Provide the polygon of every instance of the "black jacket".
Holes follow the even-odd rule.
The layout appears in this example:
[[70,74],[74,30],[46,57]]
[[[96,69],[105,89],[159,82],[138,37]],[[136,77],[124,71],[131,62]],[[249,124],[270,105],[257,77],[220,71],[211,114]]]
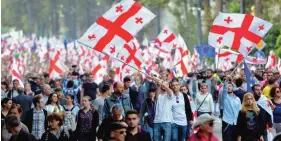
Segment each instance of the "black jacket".
[[13,102],[17,104],[21,105],[23,111],[23,115],[21,117],[22,122],[25,118],[26,114],[27,111],[31,109],[32,101],[32,97],[24,94],[25,93],[22,93],[17,96],[18,97],[13,98]]
[[98,110],[92,109],[92,131],[90,131],[90,134],[85,135],[87,134],[82,135],[80,131],[81,131],[81,125],[78,124],[80,120],[81,120],[79,115],[80,115],[82,111],[83,113],[83,109],[79,110],[79,111],[77,115],[77,125],[75,133],[76,139],[79,139],[81,135],[82,136],[88,136],[93,139],[97,138],[96,137],[96,128],[98,127],[99,123],[99,115],[97,111]]
[[[33,113],[34,109],[33,108],[31,109],[26,112],[26,116],[24,120],[23,121],[23,122],[27,127],[31,134],[32,130],[33,118]],[[44,108],[43,110],[45,117],[45,125],[44,123],[45,127],[44,127],[46,131],[48,126],[47,117],[47,112]]]
[[191,109],[190,102],[188,98],[188,95],[187,94],[183,94],[185,103],[185,111],[187,119],[188,120],[187,122],[188,124],[188,121],[192,120],[193,120],[193,114]]
[[140,132],[134,135],[133,135],[130,133],[128,131],[125,139],[125,141],[151,141],[151,139],[150,135],[147,131],[140,129]]
[[58,138],[48,130],[44,133],[43,134],[41,138],[41,141],[75,141],[73,137],[73,132],[69,129],[63,129],[61,133],[60,132],[60,137]]
[[[9,141],[37,141],[36,140],[35,138],[32,134],[24,132],[23,129],[21,129],[17,136],[17,137],[13,135],[10,139]],[[15,139],[16,137],[16,140]]]
[[238,115],[237,123],[236,127],[238,135],[239,136],[241,136],[241,139],[242,141],[252,139],[250,140],[254,140],[252,141],[259,139],[261,135],[263,135],[264,130],[263,126],[261,114],[259,112],[258,114],[254,113],[253,115],[249,114],[248,114],[245,112],[240,111]]
[[112,119],[112,116],[108,116],[110,117],[107,117],[104,119],[99,127],[97,134],[97,138],[99,139],[103,139],[103,141],[105,141],[109,140],[109,134],[110,136],[109,129],[110,123],[117,122],[125,121],[124,117],[123,116],[122,120],[118,121]]

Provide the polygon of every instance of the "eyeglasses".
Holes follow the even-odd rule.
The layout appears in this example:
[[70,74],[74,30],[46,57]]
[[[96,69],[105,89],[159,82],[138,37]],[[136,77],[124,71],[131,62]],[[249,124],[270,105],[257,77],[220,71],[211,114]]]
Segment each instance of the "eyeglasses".
[[177,95],[176,99],[176,103],[179,103],[179,97]]

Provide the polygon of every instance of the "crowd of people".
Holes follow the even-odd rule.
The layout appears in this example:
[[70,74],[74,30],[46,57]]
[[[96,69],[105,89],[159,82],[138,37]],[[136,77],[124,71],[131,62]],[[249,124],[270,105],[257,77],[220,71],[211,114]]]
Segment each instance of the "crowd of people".
[[219,140],[213,132],[216,121],[222,120],[222,127],[221,132],[223,141],[268,141],[269,136],[274,135],[276,140],[280,140],[281,128],[281,78],[279,72],[256,70],[250,80],[254,82],[249,91],[244,70],[232,72],[214,71],[210,69],[200,73],[189,73],[186,77],[177,78],[173,77],[168,69],[160,69],[159,74],[154,74],[149,76],[138,73],[123,78],[123,82],[115,81],[114,77],[115,71],[111,69],[103,77],[103,81],[99,84],[94,83],[94,76],[90,73],[80,74],[75,70],[64,75],[59,78],[50,78],[48,73],[27,75],[24,80],[24,88],[20,86],[19,80],[2,76],[1,89],[1,137],[2,141],[121,141],[215,141]]

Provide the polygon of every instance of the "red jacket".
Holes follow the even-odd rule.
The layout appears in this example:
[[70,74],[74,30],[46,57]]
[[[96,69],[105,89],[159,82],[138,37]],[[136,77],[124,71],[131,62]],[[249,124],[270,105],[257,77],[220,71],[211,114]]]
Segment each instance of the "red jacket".
[[211,135],[209,139],[205,138],[202,133],[197,133],[195,134],[194,134],[187,139],[187,141],[219,141],[219,139],[213,134]]

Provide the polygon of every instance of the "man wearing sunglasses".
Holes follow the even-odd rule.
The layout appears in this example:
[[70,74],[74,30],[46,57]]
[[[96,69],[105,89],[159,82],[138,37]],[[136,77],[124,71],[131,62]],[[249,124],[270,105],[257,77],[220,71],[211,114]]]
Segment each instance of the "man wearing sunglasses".
[[124,122],[115,122],[111,123],[109,127],[111,128],[109,128],[110,134],[110,139],[107,141],[125,141],[126,133],[126,128],[128,127],[126,123]]
[[131,111],[127,111],[126,114],[125,119],[128,126],[127,131],[126,141],[151,141],[151,138],[149,133],[140,128],[139,123],[140,119],[137,111],[135,110],[129,110]]
[[214,120],[216,119],[208,114],[202,114],[202,116],[201,114],[193,125],[193,129],[199,128],[197,133],[196,133],[189,137],[188,141],[206,141],[204,140],[213,141],[219,141],[217,137],[213,134],[214,124]]
[[172,124],[172,141],[184,141],[189,134],[188,124],[192,125],[193,121],[193,115],[191,109],[190,103],[187,95],[182,94],[179,90],[180,89],[180,85],[178,79],[174,78],[170,83],[170,87],[172,90],[175,97],[173,101],[172,108],[173,121]]

